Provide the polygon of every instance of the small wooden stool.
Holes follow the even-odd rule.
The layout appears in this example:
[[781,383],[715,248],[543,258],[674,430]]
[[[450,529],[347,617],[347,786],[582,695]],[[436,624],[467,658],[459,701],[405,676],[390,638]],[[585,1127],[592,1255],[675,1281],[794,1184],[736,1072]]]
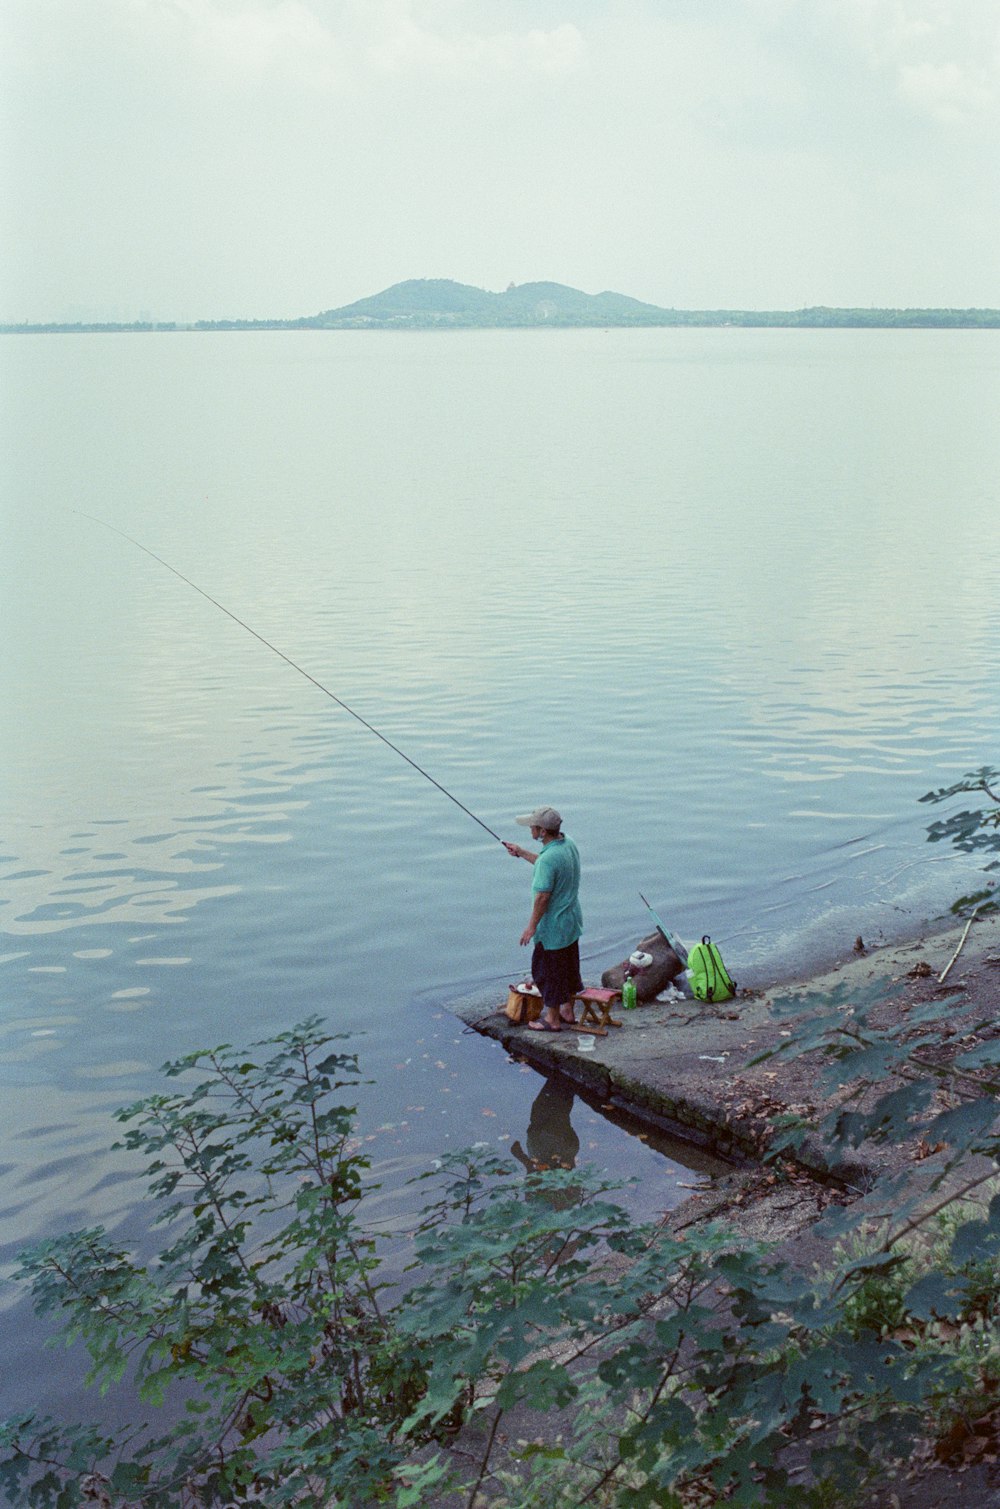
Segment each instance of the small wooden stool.
[[583,1007],[580,1023],[581,1027],[590,1024],[602,1028],[622,1026],[622,1022],[611,1017],[612,1005],[621,999],[621,991],[598,987],[587,987],[574,997]]

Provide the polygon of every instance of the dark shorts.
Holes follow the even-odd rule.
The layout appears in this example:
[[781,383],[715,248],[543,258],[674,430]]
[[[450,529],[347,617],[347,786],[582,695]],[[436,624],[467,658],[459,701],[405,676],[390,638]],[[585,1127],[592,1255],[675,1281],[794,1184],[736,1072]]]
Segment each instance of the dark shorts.
[[564,948],[547,951],[542,944],[535,943],[531,964],[531,976],[541,992],[544,1007],[553,1009],[571,1001],[583,987],[580,969],[579,941]]

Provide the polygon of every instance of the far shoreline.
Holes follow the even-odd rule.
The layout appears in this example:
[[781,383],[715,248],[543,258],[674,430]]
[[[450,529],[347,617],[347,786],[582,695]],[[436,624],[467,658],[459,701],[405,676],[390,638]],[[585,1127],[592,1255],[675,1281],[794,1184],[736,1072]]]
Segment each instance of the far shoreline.
[[675,318],[631,320],[579,320],[560,318],[497,322],[478,322],[464,319],[409,317],[378,319],[352,318],[334,322],[311,319],[98,322],[0,322],[0,335],[148,335],[262,333],[438,333],[535,331],[758,330],[776,330],[1000,331],[1000,310],[885,309],[864,311],[831,308],[820,311],[678,311]]

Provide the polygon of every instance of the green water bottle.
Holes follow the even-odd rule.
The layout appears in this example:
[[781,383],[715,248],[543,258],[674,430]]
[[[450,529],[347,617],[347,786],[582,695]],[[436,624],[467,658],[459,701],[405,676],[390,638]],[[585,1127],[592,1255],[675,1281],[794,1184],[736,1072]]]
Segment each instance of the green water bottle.
[[623,1009],[628,1010],[634,1009],[637,1005],[637,991],[635,981],[631,975],[626,975],[623,981],[622,994],[622,999]]

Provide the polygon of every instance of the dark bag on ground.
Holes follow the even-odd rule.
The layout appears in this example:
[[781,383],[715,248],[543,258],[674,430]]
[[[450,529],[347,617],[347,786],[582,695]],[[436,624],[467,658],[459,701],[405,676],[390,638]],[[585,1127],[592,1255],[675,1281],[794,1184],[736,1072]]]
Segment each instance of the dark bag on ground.
[[688,970],[690,986],[696,999],[713,1003],[729,1000],[736,994],[737,984],[730,976],[722,959],[718,946],[713,943],[709,935],[704,935],[701,942],[691,949],[688,958]]
[[[633,973],[636,985],[638,1002],[646,1002],[652,1000],[662,991],[682,972],[683,966],[673,949],[658,931],[640,940],[637,950],[651,954],[654,962],[645,968]],[[617,990],[621,989],[628,960],[603,972],[601,979],[603,987]]]

